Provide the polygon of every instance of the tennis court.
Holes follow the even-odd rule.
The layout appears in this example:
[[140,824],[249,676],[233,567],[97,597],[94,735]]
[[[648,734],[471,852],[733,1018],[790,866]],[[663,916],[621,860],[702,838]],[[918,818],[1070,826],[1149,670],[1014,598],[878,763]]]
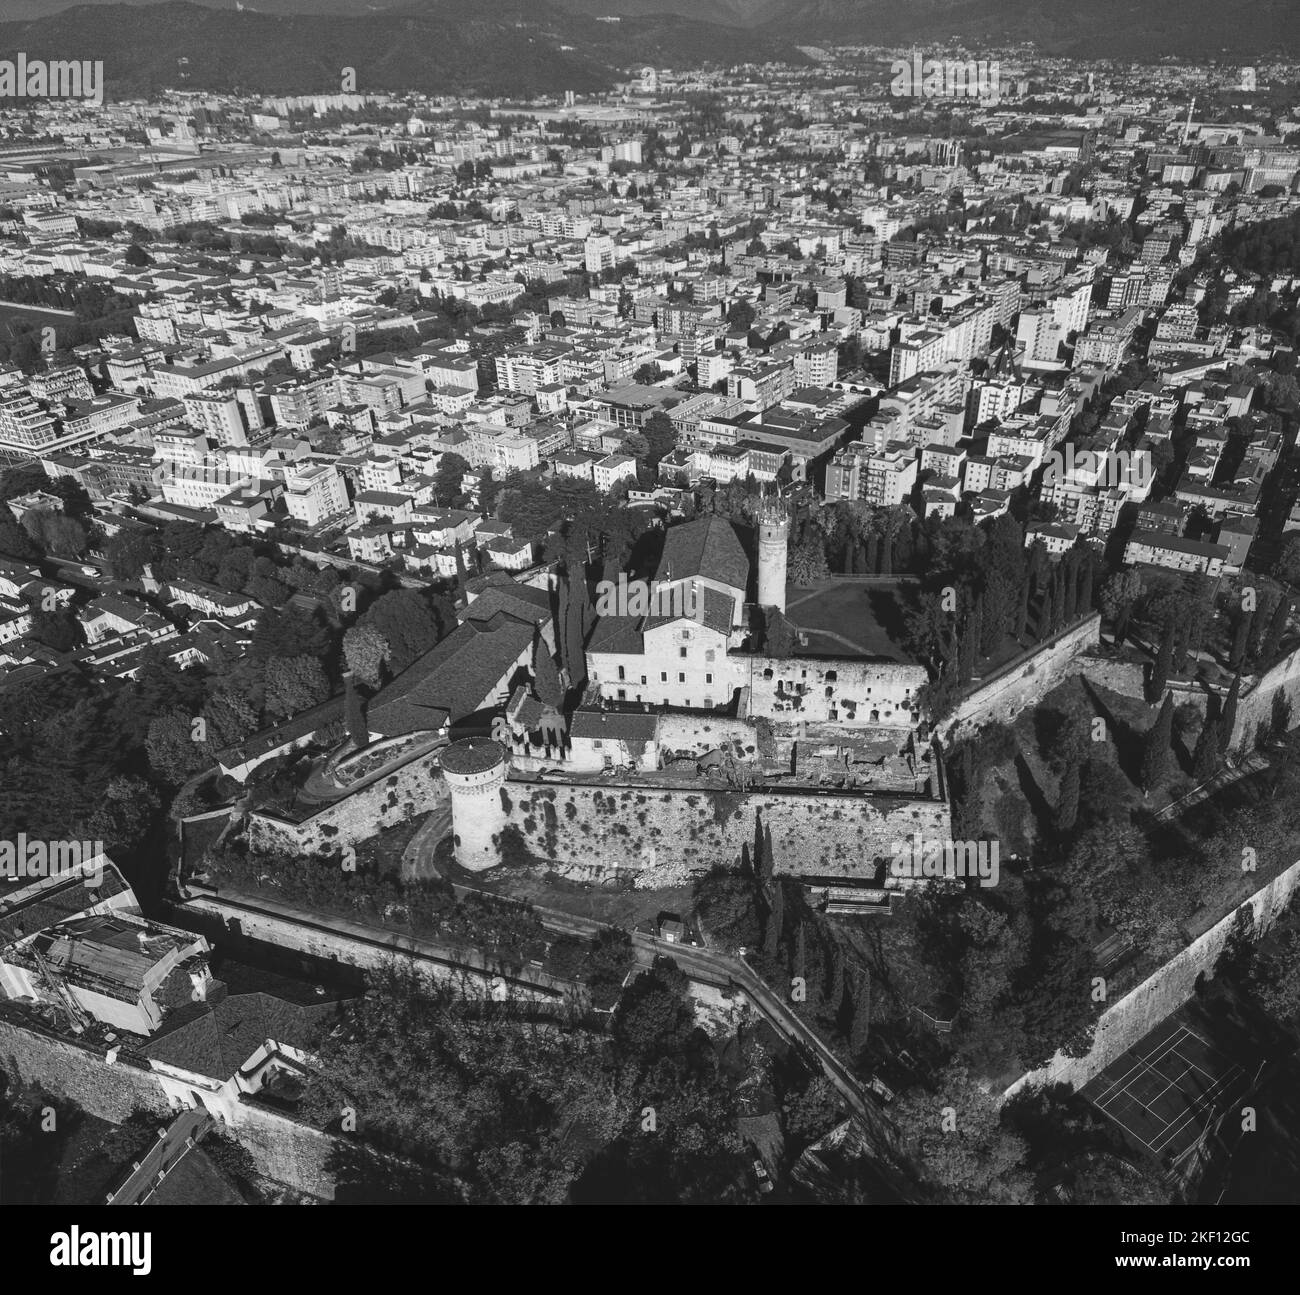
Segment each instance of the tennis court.
[[1178,1018],[1170,1018],[1084,1087],[1083,1096],[1121,1128],[1131,1141],[1168,1164],[1178,1164],[1225,1109],[1244,1095],[1248,1087],[1246,1072]]

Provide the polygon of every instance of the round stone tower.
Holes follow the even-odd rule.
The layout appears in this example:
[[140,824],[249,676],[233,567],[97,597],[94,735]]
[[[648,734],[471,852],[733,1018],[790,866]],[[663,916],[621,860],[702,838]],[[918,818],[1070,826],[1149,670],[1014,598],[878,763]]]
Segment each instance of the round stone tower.
[[499,743],[485,738],[457,740],[443,750],[441,764],[451,798],[455,853],[458,864],[476,872],[487,869],[500,862],[499,844],[493,844],[508,822],[501,796],[509,765],[508,753]]
[[787,550],[789,531],[789,518],[784,506],[776,501],[767,501],[758,513],[758,603],[760,607],[776,609],[784,613],[786,606]]

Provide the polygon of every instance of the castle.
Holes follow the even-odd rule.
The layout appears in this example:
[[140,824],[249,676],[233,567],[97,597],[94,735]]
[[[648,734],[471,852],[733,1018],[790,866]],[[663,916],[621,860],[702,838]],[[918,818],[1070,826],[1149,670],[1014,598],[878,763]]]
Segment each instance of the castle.
[[[710,711],[735,707],[739,715],[788,723],[837,725],[853,731],[880,728],[911,731],[923,721],[918,695],[928,676],[920,664],[876,659],[838,630],[799,629],[799,612],[818,596],[811,593],[794,612],[787,608],[786,575],[789,519],[778,503],[768,503],[760,515],[757,536],[756,602],[750,604],[751,562],[731,522],[715,516],[668,529],[655,583],[660,608],[669,605],[665,595],[683,587],[677,604],[697,614],[602,617],[587,644],[588,678],[602,703]],[[791,656],[776,657],[752,648],[762,636],[761,625],[775,612],[792,621],[798,638]]]
[[658,885],[735,858],[760,827],[771,836],[779,868],[809,881],[887,891],[898,887],[886,868],[899,838],[949,836],[949,815],[941,762],[926,734],[923,666],[906,658],[881,622],[900,619],[898,589],[888,581],[827,579],[805,589],[786,582],[791,520],[779,501],[766,501],[749,533],[716,515],[667,528],[649,599],[598,618],[585,637],[586,684],[577,707],[564,714],[536,693],[539,653],[555,658],[558,632],[551,572],[519,580],[503,573],[470,581],[459,627],[378,693],[368,707],[369,759],[393,751],[389,776],[344,794],[297,824],[254,810],[256,831],[304,850],[353,842],[431,806],[430,795],[449,808],[455,857],[466,870],[482,871],[521,851],[568,877],[601,882],[630,876]]

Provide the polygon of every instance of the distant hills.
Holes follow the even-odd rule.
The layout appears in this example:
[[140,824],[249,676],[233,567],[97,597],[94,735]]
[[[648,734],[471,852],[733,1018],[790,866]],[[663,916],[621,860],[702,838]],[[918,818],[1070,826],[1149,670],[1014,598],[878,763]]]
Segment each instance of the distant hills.
[[1095,58],[1149,58],[1167,54],[1207,57],[1219,55],[1276,55],[1300,51],[1300,32],[1296,0],[559,0],[565,7],[579,12],[633,15],[665,9],[786,37],[798,42],[841,41],[888,45],[937,44],[953,39],[973,43],[1007,43],[1033,39],[1048,53]]
[[[200,89],[270,93],[320,92],[338,85],[342,67],[356,67],[359,89],[528,95],[573,89],[582,92],[605,89],[623,69],[646,62],[669,67],[800,58],[795,46],[840,41],[925,48],[951,42],[1005,44],[1033,39],[1048,54],[1095,58],[1154,58],[1165,54],[1242,59],[1300,52],[1297,0],[317,0],[253,0],[239,11],[236,0],[212,0],[208,3],[84,3],[64,10],[61,0],[4,0],[0,51],[25,51],[29,57],[103,58],[110,97],[184,84]],[[185,82],[177,82],[180,59],[188,59]]]
[[674,15],[631,17],[614,24],[570,12],[544,0],[424,0],[366,13],[265,13],[184,3],[81,5],[32,20],[0,22],[0,51],[24,51],[30,59],[103,59],[108,98],[146,93],[164,86],[271,94],[321,93],[339,88],[343,68],[355,68],[357,91],[405,90],[506,96],[604,89],[627,68],[643,63],[679,66],[802,58],[791,42],[776,33],[738,30]]

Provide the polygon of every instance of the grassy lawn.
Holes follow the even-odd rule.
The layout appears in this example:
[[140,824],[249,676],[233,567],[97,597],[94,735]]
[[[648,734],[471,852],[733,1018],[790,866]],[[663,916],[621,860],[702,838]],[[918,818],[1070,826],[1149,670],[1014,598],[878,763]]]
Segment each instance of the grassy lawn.
[[[806,588],[790,586],[787,591],[787,616],[801,629],[835,634],[855,644],[862,655],[904,663],[913,661],[901,643],[906,612],[915,604],[917,586],[905,583],[859,583],[851,581],[823,581]],[[836,640],[827,650],[845,653],[844,644]]]

